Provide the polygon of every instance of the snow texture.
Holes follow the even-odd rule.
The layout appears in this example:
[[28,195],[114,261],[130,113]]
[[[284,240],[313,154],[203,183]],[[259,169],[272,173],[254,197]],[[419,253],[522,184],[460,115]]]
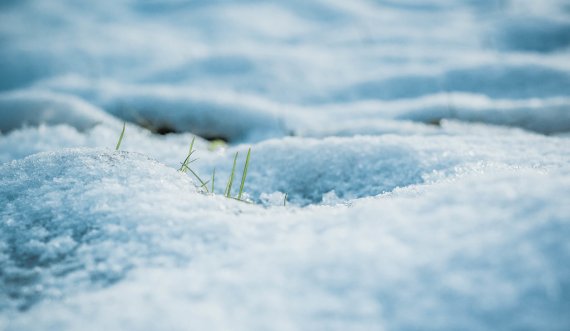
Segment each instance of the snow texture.
[[[564,330],[570,321],[567,316],[570,288],[570,247],[566,238],[570,233],[568,195],[570,191],[569,166],[546,173],[535,169],[506,169],[489,172],[482,169],[458,179],[400,189],[388,195],[356,201],[349,207],[265,208],[196,193],[188,177],[139,154],[90,149],[40,154],[2,165],[2,194],[2,266],[3,310],[7,311],[6,330],[74,328],[80,325],[82,329],[235,329],[419,329],[521,329]],[[24,309],[34,307],[21,313],[9,307]]]
[[[514,330],[570,330],[570,103],[570,7],[566,0],[398,0],[224,1],[220,0],[10,1],[0,3],[0,330]],[[232,195],[237,195],[245,155],[251,146],[252,154],[245,190],[248,203],[222,197],[236,151],[239,155]],[[196,134],[193,170],[207,181],[216,170],[214,194],[205,194],[192,174],[177,172]],[[125,120],[126,132],[120,151],[113,150]]]

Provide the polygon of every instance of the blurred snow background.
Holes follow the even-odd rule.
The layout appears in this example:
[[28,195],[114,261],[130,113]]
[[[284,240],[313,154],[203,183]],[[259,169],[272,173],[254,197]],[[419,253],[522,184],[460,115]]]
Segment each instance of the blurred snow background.
[[[97,1],[3,1],[0,17],[0,90],[37,90],[79,97],[113,115],[159,130],[191,131],[209,137],[220,137],[232,140],[256,140],[298,132],[319,130],[323,126],[317,121],[341,117],[345,127],[337,124],[336,131],[351,129],[353,121],[392,118],[428,122],[449,118],[518,126],[545,133],[564,132],[570,130],[569,107],[570,67],[567,50],[570,45],[570,10],[567,1],[495,0],[473,1],[366,1],[362,0],[262,1],[121,0]],[[13,107],[1,104],[1,112],[18,111]]]
[[[3,0],[0,9],[0,330],[194,329],[241,330],[568,330],[570,308],[570,203],[570,2],[563,0],[396,0],[286,0],[160,0],[71,1]],[[185,157],[192,134],[229,141],[227,148],[210,152],[208,140],[198,139],[196,170],[206,178],[216,166],[219,193],[229,173],[233,152],[254,148],[246,191],[257,206],[198,194],[190,177],[174,171]],[[111,153],[124,120],[128,122],[122,153]],[[279,206],[286,192],[290,206]]]

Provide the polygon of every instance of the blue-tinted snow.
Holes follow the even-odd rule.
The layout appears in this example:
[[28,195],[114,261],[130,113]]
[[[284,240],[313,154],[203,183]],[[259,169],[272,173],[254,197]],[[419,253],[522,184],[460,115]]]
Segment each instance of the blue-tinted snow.
[[[189,330],[570,330],[570,253],[569,238],[570,154],[570,7],[566,0],[424,0],[318,0],[264,1],[184,0],[50,1],[0,1],[0,330]],[[209,142],[198,137],[195,170],[206,179],[216,167],[216,196],[198,194],[193,177],[177,172],[194,134],[230,140],[228,147],[209,152]],[[236,151],[242,160],[250,144],[253,150],[246,191],[252,205],[220,197]],[[121,152],[113,152],[124,119],[128,121]],[[161,137],[146,130],[178,132]]]
[[290,330],[306,329],[483,330],[564,330],[569,325],[570,253],[567,238],[570,233],[568,196],[570,192],[568,157],[547,172],[542,166],[531,169],[484,166],[453,180],[399,189],[388,195],[353,201],[352,206],[294,208],[262,207],[196,193],[188,177],[139,154],[98,150],[72,150],[40,154],[2,165],[1,202],[2,320],[5,330],[116,329],[185,329]]
[[[501,1],[320,1],[143,1],[123,0],[81,4],[67,0],[11,2],[4,4],[0,16],[0,91],[36,89],[76,96],[121,118],[150,127],[195,132],[208,137],[221,137],[235,141],[259,141],[268,137],[284,136],[300,129],[299,117],[319,114],[340,105],[345,109],[358,108],[362,102],[380,103],[377,113],[368,117],[406,119],[427,122],[448,118],[515,126],[546,133],[569,131],[568,119],[556,121],[569,108],[570,68],[568,58],[570,15],[567,2],[561,0],[535,1],[525,0]],[[471,100],[485,100],[483,109],[474,114]],[[413,109],[401,110],[400,102],[416,103]],[[425,98],[439,101],[424,104]]]

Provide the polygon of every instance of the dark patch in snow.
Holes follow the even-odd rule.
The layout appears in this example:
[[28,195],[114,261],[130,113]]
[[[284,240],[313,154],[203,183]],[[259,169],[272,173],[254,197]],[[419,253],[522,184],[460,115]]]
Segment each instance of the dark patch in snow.
[[176,133],[176,129],[175,131],[172,127],[165,126],[161,126],[157,128],[156,127],[156,131],[155,129],[154,132],[160,135],[164,135],[174,133]]

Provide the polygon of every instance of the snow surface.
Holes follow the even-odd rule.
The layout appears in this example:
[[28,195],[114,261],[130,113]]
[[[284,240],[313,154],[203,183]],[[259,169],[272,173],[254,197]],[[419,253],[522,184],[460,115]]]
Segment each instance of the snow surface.
[[[186,1],[182,0],[50,1],[0,1],[0,325],[0,330],[566,330],[570,329],[570,93],[570,7],[566,0],[438,0]],[[245,190],[250,204],[222,197],[235,152],[239,152],[238,178],[249,146],[253,150]],[[216,168],[216,194],[202,194],[194,177],[177,171],[197,133],[194,170],[207,180]],[[124,120],[128,122],[120,151],[113,151]],[[205,138],[226,140],[228,144],[217,148]]]
[[[568,165],[546,173],[537,169],[509,169],[489,171],[482,169],[457,179],[399,189],[392,194],[354,201],[350,207],[266,208],[197,193],[187,176],[139,154],[86,149],[40,154],[2,165],[2,216],[2,301],[7,330],[75,328],[90,329],[273,329],[277,330],[314,329],[506,329],[563,330],[568,324],[570,276],[569,213],[570,178]],[[35,304],[33,309],[18,313],[14,308],[27,308]]]
[[[155,129],[167,129],[181,132],[192,131],[206,137],[221,137],[235,141],[255,141],[323,128],[322,122],[336,121],[337,131],[355,130],[352,122],[382,119],[405,119],[430,123],[446,118],[522,127],[544,133],[567,132],[570,128],[569,112],[570,66],[568,59],[570,16],[566,0],[402,1],[335,0],[291,1],[148,1],[118,0],[77,5],[73,0],[55,1],[3,2],[0,14],[0,91],[21,90],[42,91],[74,96],[121,118]],[[0,113],[15,106],[0,103]]]

